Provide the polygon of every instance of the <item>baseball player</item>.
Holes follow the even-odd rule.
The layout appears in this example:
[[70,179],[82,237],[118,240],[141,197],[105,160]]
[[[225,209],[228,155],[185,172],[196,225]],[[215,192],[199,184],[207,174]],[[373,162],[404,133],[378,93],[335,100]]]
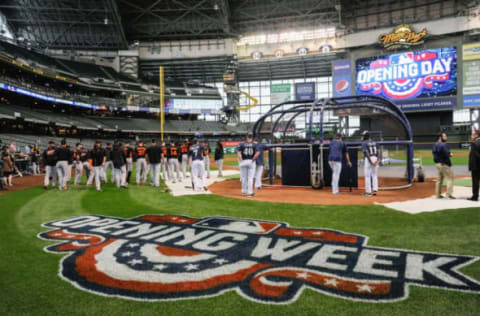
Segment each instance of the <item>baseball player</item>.
[[183,176],[184,179],[188,177],[187,170],[189,158],[188,160],[188,154],[191,144],[190,144],[188,139],[186,138],[181,146],[181,165]]
[[180,167],[178,159],[180,152],[179,154],[179,149],[176,145],[172,140],[170,144],[167,148],[168,168],[169,179],[174,183],[175,183],[175,173],[176,171],[177,181],[181,182],[182,181],[180,173]]
[[112,161],[114,169],[114,177],[117,188],[127,188],[126,178],[127,174],[126,159],[124,150],[121,143],[119,141],[115,141],[113,149],[110,152],[110,160]]
[[87,178],[88,180],[90,173],[88,159],[88,151],[83,147],[84,146],[80,143],[77,144],[77,149],[75,152],[76,163],[75,168],[75,177],[74,184],[76,185],[80,184],[82,175],[83,175],[83,171],[85,170]]
[[141,185],[141,184],[145,185],[147,178],[147,163],[145,158],[146,152],[146,148],[144,145],[143,141],[139,141],[138,145],[135,149],[135,155],[137,160],[136,163],[136,182],[137,186]]
[[[193,138],[193,144],[190,148],[189,153],[189,164],[191,167],[191,174],[193,182],[193,187],[194,191],[200,191],[203,187],[203,190],[207,191],[206,185],[205,174],[205,170],[203,158],[203,154],[204,150],[203,146],[199,144],[197,139]],[[201,181],[201,185],[200,187],[199,181]]]
[[45,167],[44,188],[48,189],[50,182],[50,177],[52,180],[52,187],[55,188],[56,186],[57,173],[56,169],[57,159],[55,153],[55,145],[53,141],[49,141],[48,146],[48,147],[43,153],[42,157]]
[[262,185],[262,179],[264,167],[264,152],[266,149],[266,145],[263,143],[259,142],[258,138],[253,141],[256,145],[256,150],[258,153],[258,158],[254,161],[255,165],[254,187],[258,190],[261,189]]
[[74,161],[73,156],[73,152],[70,148],[70,146],[67,142],[66,147],[70,154],[70,156],[68,162],[68,166],[66,172],[66,183],[70,183],[71,179],[73,165]]
[[55,150],[55,154],[57,159],[56,168],[59,185],[59,190],[68,190],[67,184],[68,176],[69,161],[70,161],[72,156],[70,151],[67,147],[65,138],[61,142],[61,146]]
[[342,135],[337,132],[336,139],[331,142],[329,147],[329,151],[328,162],[330,167],[332,171],[332,181],[331,179],[332,193],[335,194],[339,194],[339,181],[342,168],[342,162],[344,155],[349,167],[353,167],[350,161],[349,153],[347,152],[347,148],[345,144],[342,139]]
[[167,180],[168,176],[169,176],[168,171],[168,165],[167,150],[167,146],[165,142],[162,142],[161,147],[162,151],[161,170],[161,175],[163,180]]
[[107,176],[107,170],[110,169],[111,175],[110,174],[111,182],[114,183],[115,181],[114,172],[114,168],[113,163],[110,157],[111,157],[110,152],[112,151],[112,147],[111,143],[106,143],[105,153],[107,158],[106,163],[105,162],[102,178],[103,176],[103,181],[106,183],[108,183]]
[[101,178],[103,177],[104,167],[107,159],[105,150],[102,147],[101,141],[97,140],[95,144],[94,148],[90,153],[89,160],[90,172],[90,176],[87,182],[87,185],[91,185],[93,181],[93,178],[95,178],[96,191],[101,192]]
[[378,187],[378,172],[379,164],[381,160],[381,154],[378,149],[376,142],[370,140],[370,136],[368,131],[364,131],[363,136],[362,149],[364,156],[364,164],[365,186],[365,196],[372,196],[372,188],[373,190],[373,195],[377,195]]
[[154,139],[152,139],[151,146],[147,148],[146,153],[146,157],[149,162],[150,166],[150,186],[160,187],[160,170],[162,158],[162,148],[157,145],[157,141]]
[[240,173],[242,188],[242,194],[243,196],[247,195],[252,197],[256,195],[253,192],[253,182],[255,170],[255,162],[260,154],[256,150],[256,145],[253,141],[253,136],[250,132],[247,135],[246,141],[239,144],[237,151],[238,161],[239,161]]
[[126,142],[124,148],[124,152],[126,160],[126,171],[127,169],[126,183],[128,184],[130,183],[130,179],[133,168],[133,151],[131,147],[129,142]]
[[222,177],[223,175],[222,171],[223,167],[224,155],[224,149],[221,141],[218,141],[215,150],[214,155],[214,159],[217,165],[218,173],[218,177]]
[[204,165],[207,179],[211,178],[210,177],[210,157],[211,149],[208,143],[209,142],[205,142],[204,146],[203,158],[204,156]]

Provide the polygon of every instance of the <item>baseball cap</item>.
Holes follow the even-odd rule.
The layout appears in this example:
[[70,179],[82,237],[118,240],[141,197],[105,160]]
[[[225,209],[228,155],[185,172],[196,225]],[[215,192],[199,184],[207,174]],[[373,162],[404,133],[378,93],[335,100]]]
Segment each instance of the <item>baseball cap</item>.
[[254,137],[253,136],[253,135],[250,131],[248,134],[247,132],[247,137],[250,138]]

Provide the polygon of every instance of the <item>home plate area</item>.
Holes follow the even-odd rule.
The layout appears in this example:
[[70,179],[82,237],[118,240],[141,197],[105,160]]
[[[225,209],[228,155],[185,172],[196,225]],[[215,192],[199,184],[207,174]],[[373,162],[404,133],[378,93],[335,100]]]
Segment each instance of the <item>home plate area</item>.
[[479,202],[466,200],[471,196],[471,188],[460,186],[454,186],[454,192],[456,199],[438,199],[434,196],[426,198],[399,202],[381,203],[376,203],[376,204],[400,211],[406,212],[411,214],[415,214],[425,212],[430,212],[455,209],[478,207],[480,206]]
[[[208,190],[194,191],[193,188],[193,181],[190,173],[188,177],[179,182],[179,181],[174,182],[166,179],[165,183],[168,188],[173,196],[193,195],[208,194],[212,194],[212,192]],[[207,188],[214,183],[226,180],[226,178],[240,174],[239,170],[225,170],[221,172],[223,173],[223,177],[219,177],[216,171],[211,172],[211,176],[208,178],[206,178],[206,186]],[[200,184],[202,182],[199,180]]]

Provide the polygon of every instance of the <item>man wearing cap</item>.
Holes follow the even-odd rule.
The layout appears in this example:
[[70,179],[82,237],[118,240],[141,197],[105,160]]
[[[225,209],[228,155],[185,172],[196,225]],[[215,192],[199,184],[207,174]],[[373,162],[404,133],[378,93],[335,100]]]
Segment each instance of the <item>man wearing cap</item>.
[[378,149],[376,142],[375,142],[370,139],[370,135],[368,131],[365,131],[363,134],[362,151],[364,156],[364,166],[365,188],[365,196],[377,195],[378,187],[378,171],[381,154]]
[[162,148],[157,145],[157,141],[154,139],[152,139],[151,146],[147,148],[146,153],[146,157],[149,162],[150,166],[150,186],[160,187],[160,169],[162,158]]
[[110,161],[112,161],[113,167],[113,171],[115,181],[117,188],[127,188],[126,177],[127,176],[126,159],[124,149],[120,141],[115,141],[113,148],[110,152]]
[[[207,191],[206,185],[204,164],[203,159],[203,154],[204,150],[203,146],[199,144],[197,139],[195,137],[193,140],[193,144],[190,148],[189,153],[189,163],[191,167],[191,173],[193,185],[193,191],[200,191],[203,187],[203,190]],[[201,181],[201,185],[200,187],[199,181]]]
[[252,197],[256,194],[253,193],[253,182],[255,170],[255,165],[254,161],[258,158],[259,154],[256,150],[256,145],[253,141],[253,136],[250,132],[247,135],[246,141],[239,144],[237,151],[238,160],[239,162],[241,183],[242,187],[242,195],[245,196],[247,195]]
[[103,176],[104,166],[107,158],[106,153],[102,146],[101,141],[97,140],[93,150],[90,153],[89,160],[89,164],[91,172],[90,171],[90,176],[87,182],[87,185],[91,185],[93,181],[93,178],[95,178],[95,183],[97,191],[101,192],[101,177]]
[[68,190],[67,184],[68,178],[68,174],[69,162],[72,156],[71,151],[67,148],[66,139],[62,139],[60,147],[56,149],[55,154],[57,159],[56,168],[58,178],[59,186],[58,185],[59,190]]
[[57,159],[55,153],[55,144],[53,141],[49,141],[48,146],[48,148],[44,151],[42,155],[43,163],[45,166],[44,189],[48,189],[50,182],[50,177],[52,181],[52,187],[56,187],[57,173],[56,169]]
[[108,169],[110,169],[111,175],[110,174],[111,182],[114,183],[115,183],[115,178],[114,167],[113,163],[111,159],[111,155],[110,154],[112,150],[112,144],[110,143],[106,143],[105,153],[107,158],[106,162],[104,166],[103,173],[102,178],[103,176],[103,181],[106,183],[108,183],[107,174]]
[[190,147],[191,146],[189,141],[188,138],[185,138],[184,142],[181,146],[181,165],[183,176],[183,178],[187,178],[188,177],[187,173],[188,161],[188,154]]
[[444,198],[441,194],[441,189],[445,178],[447,181],[447,190],[446,197],[450,199],[456,199],[453,197],[454,175],[451,160],[451,153],[446,143],[447,139],[447,134],[443,132],[437,136],[437,142],[434,146],[432,152],[435,164],[437,171],[437,181],[435,191],[436,198]]
[[478,201],[479,197],[480,173],[480,130],[473,130],[471,137],[472,141],[469,156],[469,163],[468,165],[471,172],[472,186],[472,196],[467,200],[474,201]]
[[262,179],[264,167],[264,151],[266,150],[266,146],[264,143],[260,142],[258,138],[255,138],[254,142],[256,145],[256,150],[258,153],[258,158],[254,161],[255,165],[254,187],[258,190],[261,189],[262,185]]
[[145,157],[147,148],[144,145],[143,141],[138,141],[138,145],[135,149],[135,155],[137,160],[136,163],[136,182],[137,186],[141,185],[146,183],[147,175],[147,163]]
[[342,139],[342,134],[338,133],[335,140],[332,141],[329,146],[329,151],[328,162],[330,167],[332,171],[332,182],[331,180],[332,192],[334,194],[339,194],[339,181],[342,168],[342,162],[344,155],[348,165],[350,168],[352,165],[350,161],[350,157],[345,144]]

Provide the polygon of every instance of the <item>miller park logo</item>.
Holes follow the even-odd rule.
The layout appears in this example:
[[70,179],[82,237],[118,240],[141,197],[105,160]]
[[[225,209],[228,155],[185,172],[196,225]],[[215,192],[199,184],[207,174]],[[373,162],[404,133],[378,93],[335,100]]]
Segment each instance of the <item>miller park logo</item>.
[[293,228],[284,223],[222,217],[193,218],[179,215],[144,215],[130,219],[87,215],[49,222],[43,225],[54,230],[38,234],[40,238],[58,242],[44,249],[49,252],[67,254],[62,260],[60,267],[61,277],[81,289],[94,293],[131,299],[156,301],[176,299],[189,299],[213,296],[232,290],[250,300],[263,303],[292,303],[300,296],[305,287],[321,293],[346,299],[371,302],[390,302],[407,299],[410,285],[480,293],[480,284],[457,270],[476,261],[478,257],[373,247],[367,245],[368,237],[328,229],[306,228]]
[[392,50],[400,48],[408,48],[411,46],[419,45],[424,43],[423,39],[427,36],[428,32],[425,28],[421,31],[417,33],[413,28],[413,27],[407,24],[402,24],[395,27],[391,33],[381,34],[378,39],[384,48],[388,50]]

